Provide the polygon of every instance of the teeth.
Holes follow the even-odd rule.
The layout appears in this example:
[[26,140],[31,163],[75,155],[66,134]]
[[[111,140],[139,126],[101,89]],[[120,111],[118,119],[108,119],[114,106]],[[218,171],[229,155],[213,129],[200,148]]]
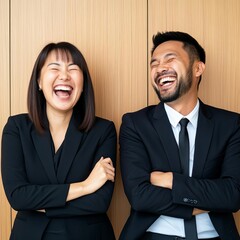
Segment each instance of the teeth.
[[70,91],[73,89],[69,86],[57,86],[53,89],[56,91]]
[[164,78],[163,78],[160,80],[160,84],[165,84],[163,83],[175,81],[175,78],[173,77],[166,77]]

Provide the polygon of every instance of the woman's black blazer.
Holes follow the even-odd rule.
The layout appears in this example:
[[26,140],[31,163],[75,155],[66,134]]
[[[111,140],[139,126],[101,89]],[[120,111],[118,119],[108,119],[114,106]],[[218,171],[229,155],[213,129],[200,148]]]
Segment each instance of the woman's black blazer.
[[[112,227],[106,214],[108,208],[111,200],[114,185],[111,181],[106,182],[104,186],[97,191],[93,193],[68,202],[66,200],[70,183],[82,181],[86,179],[96,163],[102,157],[110,157],[115,165],[116,155],[116,132],[113,122],[99,118],[96,118],[95,124],[89,132],[80,132],[73,116],[66,133],[62,152],[58,168],[54,169],[52,145],[52,140],[50,132],[38,133],[27,114],[21,114],[9,118],[3,130],[2,143],[2,176],[4,188],[10,205],[18,212],[15,220],[10,239],[19,240],[36,240],[41,239],[48,224],[56,219],[64,222],[64,225],[69,235],[69,240],[115,239]],[[41,213],[36,210],[45,209],[46,213]]]

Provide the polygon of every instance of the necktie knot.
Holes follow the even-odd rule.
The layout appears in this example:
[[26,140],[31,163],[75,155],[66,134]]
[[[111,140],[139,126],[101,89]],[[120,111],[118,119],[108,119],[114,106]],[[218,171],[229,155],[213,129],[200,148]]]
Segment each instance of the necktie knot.
[[182,118],[179,122],[181,126],[181,128],[186,128],[186,127],[189,122],[190,121],[186,118]]

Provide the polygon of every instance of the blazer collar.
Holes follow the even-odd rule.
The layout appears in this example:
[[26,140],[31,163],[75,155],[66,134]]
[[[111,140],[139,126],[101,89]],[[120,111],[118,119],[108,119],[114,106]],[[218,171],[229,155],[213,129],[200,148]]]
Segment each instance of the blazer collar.
[[[207,156],[211,141],[213,132],[214,126],[213,122],[211,118],[211,114],[207,106],[199,100],[200,102],[198,121],[197,131],[196,135],[195,144],[194,163],[192,176],[197,177],[201,177],[202,173]],[[155,108],[153,114],[153,126],[157,132],[163,146],[173,172],[181,172],[181,167],[178,148],[175,138],[172,131],[171,125],[168,119],[163,103],[159,103]]]
[[50,182],[54,184],[58,183],[58,182],[55,171],[54,166],[52,152],[52,148],[51,150],[52,143],[51,136],[49,131],[44,131],[44,133],[38,133],[36,129],[34,127],[34,130],[32,132],[32,138],[38,155],[40,160],[42,163]]
[[181,171],[181,167],[178,150],[178,146],[175,139],[170,123],[165,110],[164,108],[164,104],[163,103],[159,103],[155,108],[153,114],[153,125],[160,139],[166,154],[169,161],[169,163],[173,172],[179,172]]
[[63,150],[60,162],[57,173],[55,171],[54,166],[51,145],[52,147],[52,140],[50,132],[48,130],[41,134],[34,129],[32,133],[32,138],[38,155],[45,169],[47,175],[51,183],[55,184],[58,183],[64,183],[73,161],[76,154],[81,145],[81,142],[83,134],[78,128],[77,123],[74,117],[72,115],[65,137]]
[[84,133],[79,130],[78,127],[78,123],[76,120],[76,118],[72,117],[65,137],[63,150],[60,162],[57,173],[57,177],[60,183],[66,182],[65,181],[65,180],[70,169],[75,158],[76,154],[81,146],[81,142],[83,139]]
[[192,176],[197,177],[201,177],[203,172],[204,166],[210,146],[213,134],[214,127],[214,123],[212,119],[210,110],[209,109],[205,104],[200,101],[199,115],[198,120],[197,130],[195,142],[195,143],[194,163]]

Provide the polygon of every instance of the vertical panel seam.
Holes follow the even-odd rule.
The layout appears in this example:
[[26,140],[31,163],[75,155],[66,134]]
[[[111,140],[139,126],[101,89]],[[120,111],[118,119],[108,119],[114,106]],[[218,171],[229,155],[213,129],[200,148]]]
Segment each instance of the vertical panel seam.
[[145,0],[147,1],[147,9],[146,7],[147,15],[147,35],[146,33],[147,41],[147,56],[146,54],[147,60],[147,74],[146,78],[147,84],[147,106],[149,106],[149,80],[150,82],[149,75],[149,66],[148,62],[149,56],[149,39],[148,41],[149,37],[149,0]]
[[11,68],[12,70],[11,65],[11,41],[12,43],[11,38],[11,23],[12,25],[11,20],[11,0],[9,0],[9,110],[10,116],[12,111],[11,106],[11,89],[12,81]]
[[[9,21],[8,25],[9,29],[9,41],[8,39],[9,43],[9,54],[8,52],[9,56],[8,60],[9,62],[9,70],[8,68],[9,74],[9,80],[8,78],[9,84],[9,90],[8,88],[9,94],[9,114],[11,115],[12,110],[11,107],[11,94],[12,96],[11,92],[12,78],[11,71],[12,67],[11,69],[11,41],[12,43],[11,38],[11,9],[12,3],[11,5],[11,0],[9,0],[9,4],[8,8],[9,6],[8,12],[9,10],[9,18],[8,22]],[[12,229],[13,222],[12,213],[12,209],[10,205],[9,204],[10,212],[10,229]]]

